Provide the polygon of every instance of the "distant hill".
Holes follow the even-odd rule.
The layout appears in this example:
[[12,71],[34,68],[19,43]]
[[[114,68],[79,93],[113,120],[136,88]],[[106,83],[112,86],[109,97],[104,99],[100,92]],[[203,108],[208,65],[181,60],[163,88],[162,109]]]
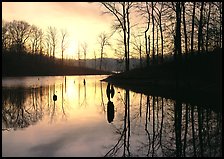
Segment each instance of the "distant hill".
[[[125,70],[125,63],[123,59],[123,61],[119,59],[113,58],[103,58],[102,63],[102,67],[101,69],[105,71],[114,72],[124,72]],[[86,61],[86,66],[85,64],[85,62],[82,58],[80,61],[80,65],[88,67],[89,68],[93,68],[99,70],[100,68],[100,58],[95,59],[97,60],[93,59],[87,59]],[[130,58],[130,69],[138,68],[140,67],[139,60],[139,59],[134,58]],[[79,61],[77,60],[68,60],[68,63],[72,65],[77,66],[79,65]],[[143,65],[147,64],[145,63],[144,62],[144,58],[143,60]]]

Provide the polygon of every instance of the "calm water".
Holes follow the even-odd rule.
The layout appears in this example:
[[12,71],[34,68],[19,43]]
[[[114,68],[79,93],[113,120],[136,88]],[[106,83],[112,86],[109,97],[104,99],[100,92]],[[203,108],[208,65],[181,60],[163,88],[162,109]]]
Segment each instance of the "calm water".
[[[2,156],[53,156],[145,156],[222,156],[222,114],[194,105],[190,105],[169,99],[137,93],[110,85],[100,81],[108,76],[47,76],[43,77],[2,78]],[[114,95],[107,90],[112,87],[114,88]],[[57,101],[53,100],[53,94],[57,94]],[[83,81],[85,78],[85,85]]]

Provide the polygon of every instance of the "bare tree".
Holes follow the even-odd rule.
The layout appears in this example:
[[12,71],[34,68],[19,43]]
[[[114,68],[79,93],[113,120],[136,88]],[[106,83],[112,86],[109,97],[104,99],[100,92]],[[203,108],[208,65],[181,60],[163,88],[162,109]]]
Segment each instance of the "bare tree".
[[[146,20],[146,27],[144,31],[145,42],[145,46],[146,62],[147,66],[149,66],[150,58],[150,45],[147,44],[150,44],[150,39],[149,37],[151,36],[147,35],[147,31],[148,32],[150,26],[150,22],[151,14],[149,10],[149,7],[151,7],[149,3],[150,2],[141,2],[139,3],[138,3],[134,6],[137,8],[137,12],[141,13],[140,14],[140,16],[144,17]],[[137,44],[135,40],[135,45]],[[134,38],[136,38],[135,36]],[[142,44],[141,46],[143,46]],[[135,47],[136,49],[136,46]],[[142,50],[142,47],[141,48]]]
[[116,18],[115,25],[114,25],[116,30],[121,29],[122,29],[123,33],[123,39],[125,58],[126,71],[130,70],[129,69],[129,53],[130,35],[130,10],[133,5],[133,2],[101,2],[101,4],[109,11],[103,13],[108,13],[113,15]]
[[193,48],[194,44],[193,46],[194,34],[194,24],[195,12],[195,8],[196,2],[194,2],[193,7],[192,21],[192,28],[191,33],[192,31],[191,38],[191,54],[193,52]]
[[48,27],[48,31],[49,39],[53,54],[53,58],[55,58],[55,54],[57,42],[57,29],[54,27],[50,27],[52,26]]
[[32,32],[31,37],[30,39],[32,48],[31,50],[33,54],[38,53],[38,49],[40,46],[41,39],[43,35],[43,33],[41,29],[40,29],[34,25],[31,26]]
[[152,43],[153,41],[152,48],[153,46],[152,55],[152,60],[154,64],[155,61],[155,55],[154,42],[154,26],[155,28],[154,20],[154,16],[153,12],[154,10],[154,6],[153,2],[151,2],[152,4],[152,8],[151,6],[152,10],[152,32],[153,36]]
[[198,30],[198,53],[200,53],[201,49],[201,47],[203,47],[202,41],[203,37],[202,32],[202,27],[203,13],[204,2],[202,0],[201,4],[200,15],[199,25]]
[[85,67],[86,65],[86,58],[87,50],[88,46],[86,42],[83,42],[81,45],[83,52],[85,63]]
[[94,49],[94,60],[95,66],[94,64],[95,67],[95,71],[96,69],[96,53]]
[[[149,6],[148,2],[144,2],[146,3],[146,9],[147,13],[148,17],[147,15],[148,19],[146,20],[148,20],[147,25],[147,27],[145,31],[145,45],[146,49],[147,61],[147,66],[149,66],[149,59],[150,61],[149,57],[150,58],[149,54],[150,50],[150,46],[149,44],[149,48],[147,48],[148,43],[147,40],[147,33],[149,29],[150,21],[150,17],[149,8],[148,4]],[[148,38],[149,42],[150,43],[150,38]]]
[[174,52],[175,58],[180,55],[182,54],[181,51],[181,9],[180,2],[176,2],[175,4],[173,2],[174,7],[175,5],[176,18],[176,32],[174,40],[175,44],[175,54]]
[[80,44],[78,42],[78,47],[77,54],[78,58],[77,56],[78,60],[78,65],[80,68],[80,61],[81,57],[80,52]]
[[184,31],[185,45],[185,53],[186,55],[188,51],[187,40],[187,33],[186,28],[185,15],[185,2],[182,2],[183,15],[183,19]]
[[66,30],[61,30],[61,44],[62,58],[62,65],[63,63],[64,56],[64,52],[65,50],[67,45],[65,40],[68,34]]
[[219,35],[219,46],[221,49],[222,45],[222,11],[223,5],[222,7],[222,2],[217,3],[219,4],[219,8],[218,6],[219,10],[219,14],[220,24],[219,32],[220,30]]
[[50,40],[50,36],[48,33],[45,37],[45,41],[46,51],[48,57],[51,57],[51,47]]
[[141,41],[142,37],[143,33],[142,35],[141,33],[137,34],[138,35],[132,33],[133,41],[131,44],[133,45],[133,50],[137,52],[137,55],[139,55],[139,58],[140,62],[139,60],[140,68],[144,67],[143,66],[142,59],[142,51],[144,48],[142,47],[144,47],[142,39]]
[[207,19],[208,17],[206,27],[206,52],[208,52],[208,44],[209,34],[208,36],[209,30],[209,24],[210,18],[211,6],[211,2],[208,2],[209,7],[208,12]]
[[8,26],[8,22],[7,22],[3,20],[2,21],[2,51],[4,51],[9,48],[10,42],[11,40],[10,39]]
[[100,71],[102,68],[102,61],[105,54],[104,49],[106,46],[110,46],[109,38],[111,37],[104,32],[101,32],[98,37],[98,40],[97,40],[100,45]]
[[12,20],[14,21],[10,22],[9,21],[9,25],[8,27],[9,31],[9,35],[12,39],[13,40],[12,42],[15,47],[16,51],[17,52],[21,53],[25,48],[25,44],[28,39],[31,35],[32,30],[30,26],[27,22],[23,21]]
[[[160,4],[160,10],[156,5],[155,8],[157,12],[154,13],[156,13],[158,18],[157,22],[159,26],[161,39],[161,61],[163,64],[163,53],[164,55],[163,51],[164,47],[163,40],[163,33],[162,24],[162,20],[163,6],[164,6],[163,3],[162,1]],[[158,34],[157,35],[158,37]]]

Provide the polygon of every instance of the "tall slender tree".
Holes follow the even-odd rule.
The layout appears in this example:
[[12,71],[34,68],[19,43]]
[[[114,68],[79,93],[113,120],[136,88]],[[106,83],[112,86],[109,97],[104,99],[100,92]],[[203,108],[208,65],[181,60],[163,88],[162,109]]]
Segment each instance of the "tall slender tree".
[[187,38],[187,31],[186,27],[185,14],[185,2],[182,2],[182,6],[183,14],[182,12],[183,16],[183,21],[184,31],[185,45],[185,54],[189,53],[188,52]]
[[192,23],[191,36],[191,54],[193,52],[194,42],[194,27],[195,21],[194,23],[195,15],[195,10],[196,2],[193,2],[193,10],[192,19]]
[[130,22],[129,17],[130,19],[130,11],[133,5],[133,2],[101,2],[101,3],[108,11],[103,13],[109,13],[113,15],[116,19],[117,24],[115,24],[115,29],[122,29],[123,35],[123,39],[125,58],[125,66],[127,72],[129,69],[129,53],[130,45],[129,47],[130,41]]
[[154,38],[155,40],[154,35],[154,30],[155,26],[154,21],[154,6],[153,2],[151,2],[152,6],[151,9],[152,9],[151,13],[152,11],[152,36],[153,34],[152,43],[152,60],[154,64],[155,61],[155,49]]
[[64,56],[64,52],[66,49],[66,41],[65,41],[68,34],[66,30],[61,30],[61,45],[62,59],[62,63],[63,65]]
[[198,53],[202,52],[201,51],[201,47],[203,47],[202,44],[203,35],[202,34],[202,27],[203,15],[204,1],[201,2],[200,17],[199,21],[198,34]]
[[54,27],[50,27],[52,26],[48,27],[48,31],[50,43],[52,50],[53,54],[53,58],[55,59],[55,55],[57,42],[57,29]]
[[98,37],[98,42],[100,45],[100,71],[102,68],[102,62],[105,54],[104,50],[106,46],[110,46],[109,38],[111,37],[104,32],[101,32]]
[[208,43],[209,39],[208,41],[209,37],[209,24],[210,18],[211,6],[211,2],[208,2],[209,7],[208,10],[207,20],[206,27],[206,52],[208,52]]

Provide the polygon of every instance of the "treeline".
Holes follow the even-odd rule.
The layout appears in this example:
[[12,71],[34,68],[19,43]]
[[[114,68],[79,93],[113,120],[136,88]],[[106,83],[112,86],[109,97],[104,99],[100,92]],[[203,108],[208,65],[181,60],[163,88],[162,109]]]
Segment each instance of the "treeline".
[[174,59],[178,59],[183,54],[189,54],[194,52],[201,53],[211,51],[217,48],[222,48],[222,2],[100,2],[106,10],[104,13],[113,15],[115,20],[113,28],[116,31],[120,31],[123,41],[123,45],[120,49],[125,59],[126,69],[128,71],[130,66],[129,62],[129,58],[134,55],[139,57],[141,66],[145,56],[147,60],[147,65],[154,64],[163,63],[164,55],[168,54],[174,57]]
[[34,25],[30,25],[30,24],[24,21],[16,20],[9,22],[3,20],[2,23],[2,49],[3,53],[9,52],[7,53],[21,54],[28,53],[26,54],[45,55],[49,57],[54,58],[55,58],[56,49],[60,43],[61,56],[63,61],[64,52],[67,47],[67,42],[66,42],[68,34],[66,30],[59,30],[54,27],[49,26],[47,30],[45,32],[40,28]]
[[[67,39],[68,34],[66,30],[59,30],[54,27],[49,27],[45,32],[40,28],[34,25],[30,25],[30,24],[24,21],[19,21],[15,20],[8,22],[3,20],[2,23],[2,76],[40,75],[73,75],[96,74],[108,74],[109,72],[102,70],[103,71],[94,69],[86,68],[86,59],[80,60],[74,60],[64,59],[64,52],[68,46]],[[60,54],[62,58],[56,58],[56,52]],[[60,48],[57,47],[60,46]]]
[[66,62],[66,63],[62,64],[62,60],[60,59],[54,59],[49,57],[45,55],[41,55],[35,54],[36,55],[31,54],[27,54],[23,53],[24,54],[8,53],[3,53],[2,56],[2,76],[32,76],[39,76],[44,75],[42,76],[57,75],[91,75],[106,74],[110,74],[112,73],[108,71],[98,70],[93,69],[82,66],[75,66]]

